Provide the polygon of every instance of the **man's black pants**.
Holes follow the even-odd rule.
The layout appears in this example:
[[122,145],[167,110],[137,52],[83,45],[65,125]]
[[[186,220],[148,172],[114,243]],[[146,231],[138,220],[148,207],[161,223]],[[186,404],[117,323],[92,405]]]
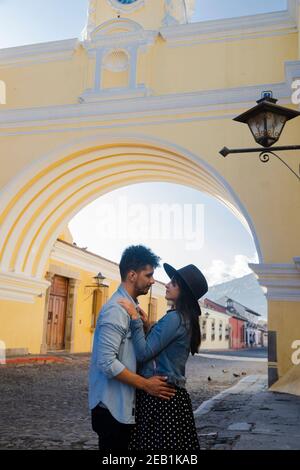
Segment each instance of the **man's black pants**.
[[111,414],[108,409],[98,406],[93,409],[91,413],[92,417],[92,427],[94,431],[98,434],[99,440],[99,450],[104,452],[108,451],[119,450],[128,451],[129,442],[130,442],[131,433],[135,425],[130,425],[121,423],[116,420]]

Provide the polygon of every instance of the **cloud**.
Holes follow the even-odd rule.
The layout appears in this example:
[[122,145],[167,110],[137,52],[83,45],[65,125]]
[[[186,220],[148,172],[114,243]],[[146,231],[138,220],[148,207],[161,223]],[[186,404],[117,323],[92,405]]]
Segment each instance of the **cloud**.
[[239,254],[234,256],[234,260],[232,264],[227,264],[222,260],[213,260],[209,268],[203,270],[206,277],[210,286],[233,280],[234,279],[242,277],[252,272],[250,268],[248,267],[248,263],[257,263],[259,258],[255,255],[251,258],[245,255]]

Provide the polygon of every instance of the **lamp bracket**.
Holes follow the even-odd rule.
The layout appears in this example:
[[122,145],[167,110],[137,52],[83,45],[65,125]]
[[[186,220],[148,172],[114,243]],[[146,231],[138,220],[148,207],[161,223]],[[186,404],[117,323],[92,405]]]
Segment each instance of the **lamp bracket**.
[[254,153],[260,153],[259,157],[262,162],[265,163],[269,162],[270,158],[269,154],[272,155],[279,159],[296,177],[300,182],[300,164],[299,167],[299,175],[274,151],[283,151],[298,150],[300,149],[300,145],[293,145],[291,146],[286,146],[268,147],[263,149],[259,148],[247,148],[233,149],[229,149],[225,147],[219,152],[224,158],[231,154]]

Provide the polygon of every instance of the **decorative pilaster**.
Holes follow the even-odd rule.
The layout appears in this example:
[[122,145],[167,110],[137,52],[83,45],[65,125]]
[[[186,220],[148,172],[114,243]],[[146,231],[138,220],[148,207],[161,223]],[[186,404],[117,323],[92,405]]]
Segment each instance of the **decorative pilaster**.
[[[91,34],[89,39],[83,42],[83,44],[90,58],[95,59],[95,69],[94,82],[91,88],[85,90],[79,98],[79,102],[94,102],[106,100],[116,100],[141,97],[149,95],[151,92],[144,83],[137,83],[137,70],[139,53],[145,53],[149,47],[153,45],[158,33],[155,31],[145,31],[142,26],[132,20],[122,18],[109,21],[97,27]],[[103,78],[107,70],[111,74],[116,74],[127,71],[128,75],[128,82],[124,80],[124,83],[114,87],[107,87],[105,78]]]
[[[293,351],[292,347],[295,341],[300,339],[299,315],[300,297],[300,258],[296,257],[293,264],[249,264],[249,266],[255,273],[258,279],[259,284],[265,289],[265,294],[268,301],[268,378],[270,387],[287,374],[293,366],[292,357]],[[280,391],[280,386],[278,386],[277,391]],[[286,390],[282,387],[282,391]]]
[[47,333],[48,315],[49,303],[51,287],[55,274],[51,272],[47,272],[45,278],[50,284],[46,292],[45,297],[44,312],[43,329],[43,333],[42,342],[40,350],[41,355],[42,354],[46,354],[47,352]]
[[65,346],[66,350],[73,354],[74,351],[74,341],[76,321],[76,309],[78,292],[78,288],[80,284],[80,281],[76,279],[70,279],[69,282],[68,305],[67,304],[66,323]]
[[249,264],[249,266],[257,276],[259,285],[266,290],[265,294],[267,299],[273,301],[281,301],[300,302],[300,258],[294,258],[294,264]]
[[87,17],[87,22],[85,27],[81,34],[80,40],[84,41],[85,40],[89,40],[92,32],[95,29],[96,25],[96,18],[97,0],[89,0],[89,3]]

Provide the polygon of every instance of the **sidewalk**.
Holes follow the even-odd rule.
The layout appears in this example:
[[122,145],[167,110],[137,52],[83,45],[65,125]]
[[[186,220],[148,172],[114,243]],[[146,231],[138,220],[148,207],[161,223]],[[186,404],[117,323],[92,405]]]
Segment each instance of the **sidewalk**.
[[267,377],[263,375],[253,375],[244,378],[236,385],[202,404],[194,413],[201,449],[248,450],[300,450],[300,397],[292,395],[267,391]]

